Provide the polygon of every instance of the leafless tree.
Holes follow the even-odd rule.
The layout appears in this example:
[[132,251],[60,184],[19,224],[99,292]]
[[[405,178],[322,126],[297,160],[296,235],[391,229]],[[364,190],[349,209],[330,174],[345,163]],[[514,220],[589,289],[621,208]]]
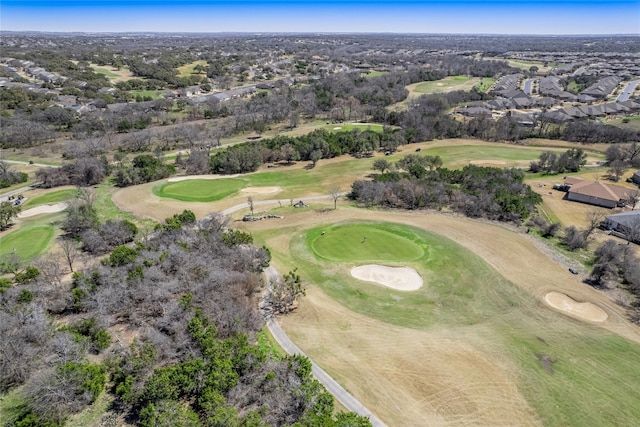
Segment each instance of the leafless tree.
[[123,148],[128,151],[135,152],[139,152],[146,151],[151,145],[151,133],[147,130],[140,130],[142,131],[133,132],[128,134],[123,138],[122,143]]
[[193,149],[190,152],[189,157],[184,161],[186,169],[187,174],[193,175],[206,174],[210,172],[209,155],[207,150]]
[[77,243],[74,239],[68,238],[61,238],[58,243],[63,255],[65,261],[69,267],[70,272],[74,272],[73,264],[80,254]]
[[56,256],[51,254],[36,261],[35,263],[36,267],[40,270],[41,274],[38,279],[42,282],[47,285],[56,287],[60,286],[63,273],[61,267],[60,260]]
[[640,191],[632,190],[625,194],[624,199],[625,199],[628,206],[631,206],[632,211],[635,210],[635,209],[640,201]]
[[629,224],[624,227],[624,232],[625,238],[628,243],[640,243],[640,215],[637,215]]
[[604,219],[605,215],[601,209],[597,208],[593,208],[587,212],[586,217],[587,223],[587,227],[583,233],[586,240],[601,223]]
[[330,195],[334,202],[334,210],[337,209],[337,202],[341,195],[341,189],[338,187],[331,187],[329,190]]
[[609,166],[609,170],[608,172],[610,177],[613,181],[617,182],[627,169],[628,165],[625,161],[620,159],[617,159],[610,162]]
[[252,196],[250,196],[247,198],[247,202],[252,216],[254,213],[254,201]]

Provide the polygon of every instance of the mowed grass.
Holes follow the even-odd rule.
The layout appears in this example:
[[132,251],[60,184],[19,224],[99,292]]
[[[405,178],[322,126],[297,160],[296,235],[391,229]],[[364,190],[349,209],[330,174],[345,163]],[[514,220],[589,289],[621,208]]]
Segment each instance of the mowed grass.
[[113,72],[106,68],[98,67],[92,67],[95,73],[101,74],[105,76],[110,79],[114,79],[119,77],[119,75]]
[[477,78],[473,78],[466,76],[450,76],[440,80],[423,82],[415,86],[414,92],[421,94],[441,93],[456,90],[471,89],[467,87],[469,82],[474,81],[472,82],[481,81]]
[[0,239],[0,256],[12,253],[15,247],[15,253],[23,259],[28,260],[40,255],[47,247],[51,242],[55,235],[55,229],[53,225],[48,225],[42,221],[38,221],[32,224],[25,224],[15,230],[4,235]]
[[340,131],[351,131],[357,129],[363,131],[368,130],[376,132],[383,132],[384,126],[380,124],[358,123],[350,123],[348,124],[341,124],[325,125],[324,128],[325,130],[337,132]]
[[[182,66],[177,68],[179,75],[179,77],[189,77],[193,74],[198,74],[194,69],[194,67],[198,65],[207,66],[207,61],[203,60],[199,60],[188,64],[186,64]],[[206,74],[202,73],[203,77]]]
[[135,97],[139,96],[144,98],[147,97],[152,99],[153,100],[161,99],[164,92],[165,91],[159,90],[131,90],[130,93]]
[[[507,282],[480,259],[454,242],[423,230],[399,224],[383,222],[361,222],[338,223],[299,232],[289,230],[293,235],[289,253],[282,255],[293,258],[292,264],[299,267],[302,275],[311,283],[318,284],[331,296],[355,311],[395,325],[417,328],[425,328],[441,322],[459,326],[476,324],[509,309],[516,304],[514,288],[507,286]],[[383,263],[389,265],[413,267],[422,276],[425,284],[420,290],[409,293],[391,290],[352,278],[347,271],[351,266],[370,262]],[[318,246],[318,237],[323,229],[326,237],[339,233],[352,236],[347,249]],[[469,287],[475,281],[482,283],[500,282],[496,290],[501,297],[498,302],[493,301],[493,293],[487,294],[482,287]],[[369,235],[376,236],[377,248],[359,249],[358,245],[364,246],[370,243]],[[397,249],[404,244],[410,249],[402,249],[400,254],[389,255],[389,259],[383,259],[386,254]],[[452,308],[464,305],[465,311],[452,313]],[[344,253],[344,260],[335,259],[339,253]],[[361,243],[363,236],[367,236],[367,243]],[[340,235],[334,240],[339,244],[345,244],[339,241]],[[389,251],[384,245],[392,246]]]
[[389,74],[389,72],[383,71],[371,71],[369,72],[364,74],[364,77],[368,77],[368,78],[380,76],[384,75]]
[[[505,279],[495,270],[473,253],[444,237],[419,229],[398,224],[353,222],[346,224],[336,224],[338,228],[357,227],[359,232],[382,228],[403,235],[411,235],[429,249],[422,258],[402,264],[415,268],[424,277],[425,285],[417,291],[401,292],[353,279],[344,265],[320,259],[315,255],[317,228],[306,230],[286,229],[270,230],[255,234],[259,239],[274,238],[279,234],[293,236],[286,253],[272,252],[275,258],[287,265],[295,265],[305,281],[321,287],[324,292],[351,310],[385,322],[428,332],[432,327],[437,331],[446,330],[453,337],[467,337],[497,361],[507,360],[508,366],[516,366],[518,387],[544,425],[583,426],[636,425],[640,417],[640,392],[637,387],[640,382],[640,346],[612,333],[570,318],[545,306],[534,297]],[[344,263],[352,261],[348,253]]]
[[168,182],[153,187],[153,193],[160,197],[170,198],[183,201],[192,202],[210,202],[220,200],[226,197],[237,194],[241,188],[245,187],[245,181],[241,179],[228,178],[214,180],[192,179],[174,182]]
[[64,190],[60,190],[47,193],[27,200],[24,205],[25,208],[29,208],[45,204],[52,204],[66,201],[71,199],[77,195],[77,189],[66,189]]
[[485,93],[490,89],[495,82],[496,80],[495,78],[487,77],[483,77],[474,87],[479,91],[477,92]]
[[383,225],[364,225],[354,224],[346,225],[330,226],[326,228],[316,229],[308,233],[308,244],[316,256],[324,260],[344,262],[392,262],[412,261],[424,256],[424,250],[420,242],[415,242],[407,235],[402,235]]
[[451,146],[441,146],[423,149],[420,154],[426,155],[439,156],[443,159],[443,164],[447,167],[465,165],[472,161],[493,160],[505,162],[505,166],[514,166],[520,163],[527,161],[537,160],[543,151],[555,151],[558,155],[567,150],[553,149],[546,149],[524,147],[485,145],[453,145]]

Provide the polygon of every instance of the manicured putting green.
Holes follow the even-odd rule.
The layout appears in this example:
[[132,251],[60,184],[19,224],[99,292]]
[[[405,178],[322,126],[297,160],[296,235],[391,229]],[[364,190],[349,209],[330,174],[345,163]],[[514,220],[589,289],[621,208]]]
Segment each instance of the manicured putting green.
[[237,193],[245,184],[244,180],[228,178],[226,179],[216,179],[212,180],[192,179],[174,182],[169,182],[153,188],[153,193],[161,197],[170,198],[182,201],[195,202],[207,202],[216,201]]
[[7,235],[2,237],[0,247],[0,255],[4,255],[12,253],[15,247],[15,253],[25,260],[30,259],[38,255],[47,247],[54,235],[54,226],[42,226],[25,228],[21,228]]
[[425,252],[424,247],[409,236],[398,230],[379,224],[366,224],[358,223],[332,226],[314,229],[309,232],[307,237],[309,246],[317,257],[323,259],[331,261],[348,262],[406,262],[421,258]]

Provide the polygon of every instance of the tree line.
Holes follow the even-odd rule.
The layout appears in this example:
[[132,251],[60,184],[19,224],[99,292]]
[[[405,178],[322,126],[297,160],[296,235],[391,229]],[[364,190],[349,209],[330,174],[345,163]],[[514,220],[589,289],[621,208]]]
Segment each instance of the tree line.
[[[310,362],[302,356],[280,356],[256,344],[256,335],[264,326],[264,320],[257,307],[263,285],[260,274],[271,258],[267,250],[252,245],[250,236],[230,230],[221,217],[210,217],[197,222],[187,211],[168,220],[142,242],[118,246],[98,264],[74,273],[71,284],[51,280],[51,266],[26,269],[12,283],[3,278],[0,297],[0,390],[4,392],[18,388],[25,405],[12,421],[16,425],[62,425],[69,416],[88,407],[103,393],[110,393],[115,400],[106,417],[124,416],[132,423],[143,425],[228,426],[266,425],[279,426],[369,426],[368,419],[352,413],[334,414],[333,399],[312,376]],[[282,282],[299,283],[299,278],[292,272]],[[99,354],[100,358],[89,358],[90,353]]]
[[378,206],[390,208],[451,210],[474,218],[479,217],[500,221],[520,223],[530,216],[541,201],[541,197],[523,182],[525,174],[520,170],[483,167],[468,165],[458,171],[440,167],[437,157],[412,155],[396,163],[394,170],[380,174],[370,181],[359,180],[353,183],[349,198],[365,206]]

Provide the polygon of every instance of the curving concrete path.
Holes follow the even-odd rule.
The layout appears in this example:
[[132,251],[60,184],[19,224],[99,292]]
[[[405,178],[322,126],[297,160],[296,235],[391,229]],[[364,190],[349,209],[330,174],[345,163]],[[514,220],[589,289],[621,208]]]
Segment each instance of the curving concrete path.
[[[351,411],[368,418],[373,427],[386,427],[386,424],[377,417],[327,373],[310,359],[312,366],[312,372],[316,379],[342,404]],[[273,316],[266,316],[267,327],[280,346],[290,355],[302,355],[308,358],[303,351],[293,343],[282,329],[274,315]],[[278,274],[274,267],[270,266],[264,270],[268,280],[275,280]]]
[[[310,359],[312,366],[312,372],[316,379],[342,404],[349,410],[363,416],[367,417],[370,421],[373,427],[387,427],[385,423],[381,420],[347,391],[334,379],[325,371]],[[266,323],[270,332],[281,347],[290,355],[302,355],[307,357],[304,352],[291,341],[279,324],[275,316],[271,315],[265,315]],[[278,277],[278,273],[272,265],[265,269],[265,274],[268,280],[274,280]],[[248,209],[247,204],[240,204],[227,209],[220,213],[226,215],[242,209]],[[281,200],[273,199],[253,202],[255,206],[275,204]],[[304,197],[295,199],[305,201],[332,198],[329,194],[325,196]],[[341,193],[342,196],[347,193]]]

